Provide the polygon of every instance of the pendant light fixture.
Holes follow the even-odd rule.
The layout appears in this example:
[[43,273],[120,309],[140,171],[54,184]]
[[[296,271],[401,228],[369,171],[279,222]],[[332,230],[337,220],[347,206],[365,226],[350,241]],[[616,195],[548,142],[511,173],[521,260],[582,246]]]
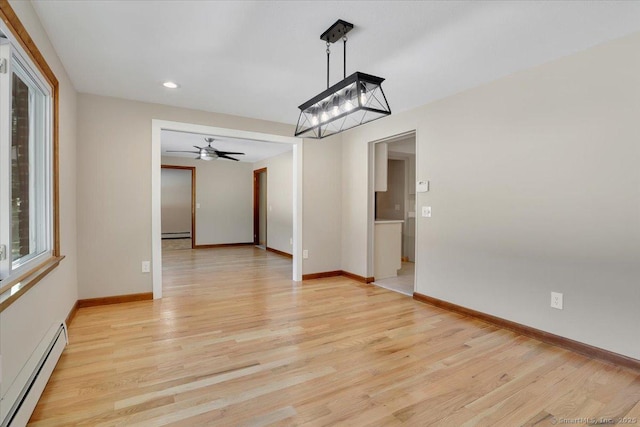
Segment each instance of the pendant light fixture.
[[[320,139],[380,118],[392,114],[381,86],[384,78],[374,76],[359,72],[346,76],[346,51],[347,33],[353,28],[353,24],[339,19],[319,37],[326,42],[327,64],[327,89],[298,107],[301,111],[294,136],[302,136],[308,138]],[[330,45],[342,38],[344,49],[343,80],[329,88]]]

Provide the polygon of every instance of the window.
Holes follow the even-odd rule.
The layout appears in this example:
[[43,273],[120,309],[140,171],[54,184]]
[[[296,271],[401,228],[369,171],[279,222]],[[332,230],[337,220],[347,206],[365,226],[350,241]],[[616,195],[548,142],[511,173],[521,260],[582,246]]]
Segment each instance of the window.
[[53,106],[52,87],[18,44],[8,38],[4,29],[0,28],[0,256],[0,280],[15,277],[32,268],[53,255],[53,165],[52,161],[53,129],[52,122]]

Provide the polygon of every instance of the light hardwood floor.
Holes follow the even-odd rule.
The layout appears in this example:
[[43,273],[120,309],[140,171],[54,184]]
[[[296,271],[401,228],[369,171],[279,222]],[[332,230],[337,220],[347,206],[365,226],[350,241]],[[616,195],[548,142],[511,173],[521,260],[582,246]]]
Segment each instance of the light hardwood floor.
[[162,239],[162,250],[167,251],[185,249],[192,249],[192,240],[189,238],[182,238],[180,239]]
[[70,327],[70,341],[31,419],[33,425],[141,426],[328,425],[496,426],[551,425],[555,416],[559,425],[583,417],[640,417],[640,372],[613,366],[418,302],[396,292],[338,277],[296,283],[291,281],[291,260],[251,247],[196,250],[178,250],[164,253],[165,298],[160,301],[147,301],[80,309]]

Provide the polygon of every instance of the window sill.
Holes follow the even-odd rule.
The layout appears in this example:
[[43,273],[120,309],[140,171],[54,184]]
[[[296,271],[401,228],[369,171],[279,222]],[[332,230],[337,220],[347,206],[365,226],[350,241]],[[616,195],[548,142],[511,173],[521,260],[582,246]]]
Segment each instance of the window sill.
[[7,283],[3,283],[0,287],[0,313],[17,300],[50,272],[57,267],[65,256],[52,256],[41,263],[37,266],[21,275],[13,279],[8,279]]

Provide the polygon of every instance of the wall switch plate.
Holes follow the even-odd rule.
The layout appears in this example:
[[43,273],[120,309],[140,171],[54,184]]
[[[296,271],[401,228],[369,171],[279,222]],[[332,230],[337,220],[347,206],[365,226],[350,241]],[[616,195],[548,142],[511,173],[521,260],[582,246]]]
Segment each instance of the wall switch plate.
[[150,271],[150,261],[142,261],[142,273],[149,273]]
[[551,292],[551,302],[550,307],[562,310],[563,308],[563,293]]
[[293,245],[293,238],[290,238],[289,243],[291,245]]
[[303,250],[303,259],[308,259],[309,256],[308,251],[309,250]]
[[429,206],[423,206],[422,209],[422,217],[425,217],[430,218],[431,216],[431,207]]
[[429,181],[417,181],[416,184],[416,192],[428,192],[429,190]]
[[200,203],[196,203],[196,209],[200,209],[201,206]]

